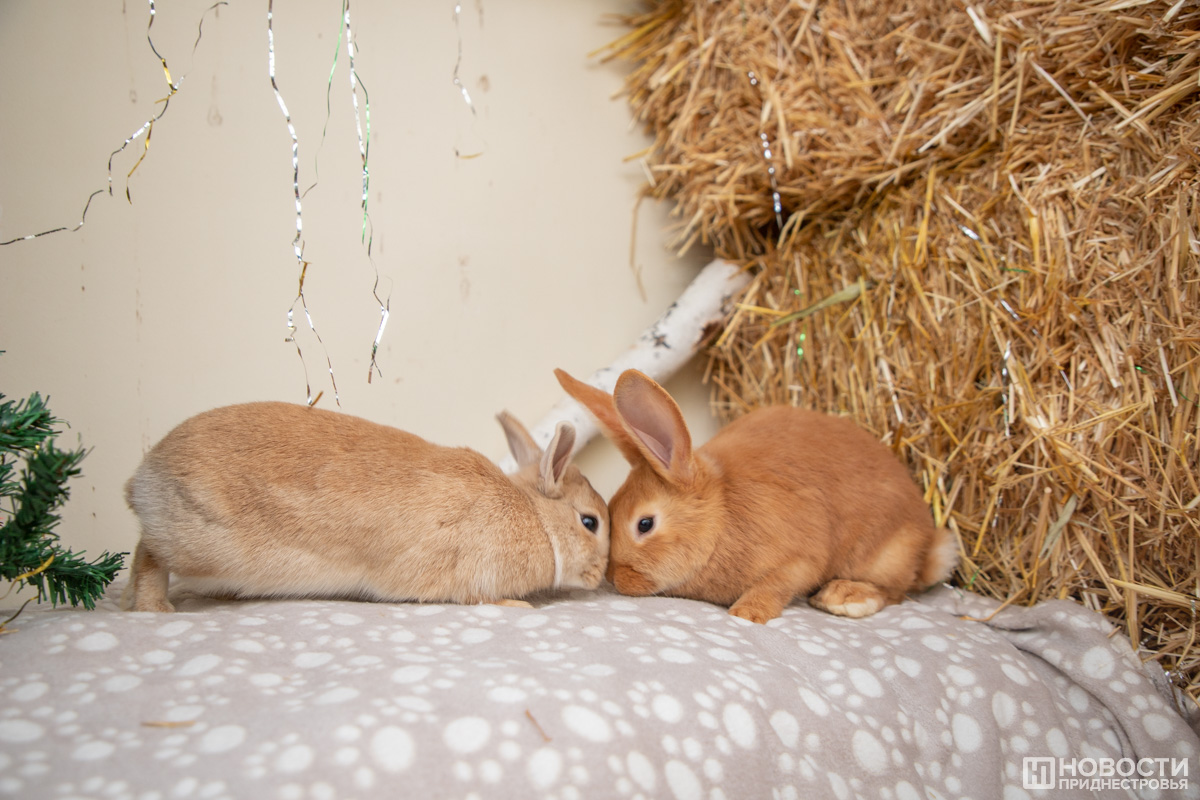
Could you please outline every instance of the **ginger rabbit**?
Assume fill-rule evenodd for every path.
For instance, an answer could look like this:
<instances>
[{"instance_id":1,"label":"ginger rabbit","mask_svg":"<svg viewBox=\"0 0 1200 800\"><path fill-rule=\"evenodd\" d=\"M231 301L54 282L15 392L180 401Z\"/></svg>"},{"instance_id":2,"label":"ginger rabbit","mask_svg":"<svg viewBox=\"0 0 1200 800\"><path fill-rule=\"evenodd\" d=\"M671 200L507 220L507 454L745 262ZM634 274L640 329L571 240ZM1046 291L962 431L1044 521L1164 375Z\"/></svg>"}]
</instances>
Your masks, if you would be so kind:
<instances>
[{"instance_id":1,"label":"ginger rabbit","mask_svg":"<svg viewBox=\"0 0 1200 800\"><path fill-rule=\"evenodd\" d=\"M809 597L809 604L840 616L865 617L948 578L957 563L956 541L948 530L937 528L912 477L886 446L846 419L783 405L756 410L727 425L704 446L693 451L690 434L677 404L659 384L635 369L621 373L612 396L559 370L555 372L565 391L590 410L633 468L610 502L611 552L606 577L626 595L666 594L729 606L731 614L762 624L775 617L796 597Z\"/></svg>"}]
</instances>

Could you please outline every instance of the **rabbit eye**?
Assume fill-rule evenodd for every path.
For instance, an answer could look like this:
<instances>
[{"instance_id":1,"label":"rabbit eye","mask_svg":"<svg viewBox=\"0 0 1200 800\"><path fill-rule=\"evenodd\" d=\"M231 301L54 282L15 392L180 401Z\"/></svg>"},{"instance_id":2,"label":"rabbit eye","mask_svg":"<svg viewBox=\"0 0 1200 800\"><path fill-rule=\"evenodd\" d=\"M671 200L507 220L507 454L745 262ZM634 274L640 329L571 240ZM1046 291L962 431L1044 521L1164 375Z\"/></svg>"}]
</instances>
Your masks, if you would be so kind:
<instances>
[{"instance_id":1,"label":"rabbit eye","mask_svg":"<svg viewBox=\"0 0 1200 800\"><path fill-rule=\"evenodd\" d=\"M655 522L654 517L647 516L639 519L637 525L637 530L639 534L648 534L653 529Z\"/></svg>"},{"instance_id":2,"label":"rabbit eye","mask_svg":"<svg viewBox=\"0 0 1200 800\"><path fill-rule=\"evenodd\" d=\"M592 532L596 532L598 528L598 520L596 516L586 515L581 515L581 521L584 527Z\"/></svg>"}]
</instances>

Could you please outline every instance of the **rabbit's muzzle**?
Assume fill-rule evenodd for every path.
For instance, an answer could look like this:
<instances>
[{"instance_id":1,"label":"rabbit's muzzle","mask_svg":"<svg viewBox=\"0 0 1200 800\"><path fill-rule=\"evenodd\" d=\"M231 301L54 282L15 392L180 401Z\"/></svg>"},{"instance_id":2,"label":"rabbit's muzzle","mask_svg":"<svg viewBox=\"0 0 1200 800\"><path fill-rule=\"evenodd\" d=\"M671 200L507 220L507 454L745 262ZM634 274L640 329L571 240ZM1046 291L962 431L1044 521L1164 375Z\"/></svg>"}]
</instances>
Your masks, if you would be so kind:
<instances>
[{"instance_id":1,"label":"rabbit's muzzle","mask_svg":"<svg viewBox=\"0 0 1200 800\"><path fill-rule=\"evenodd\" d=\"M607 572L607 578L615 587L619 593L631 596L644 596L653 594L657 591L655 584L629 565L617 564L610 562Z\"/></svg>"}]
</instances>

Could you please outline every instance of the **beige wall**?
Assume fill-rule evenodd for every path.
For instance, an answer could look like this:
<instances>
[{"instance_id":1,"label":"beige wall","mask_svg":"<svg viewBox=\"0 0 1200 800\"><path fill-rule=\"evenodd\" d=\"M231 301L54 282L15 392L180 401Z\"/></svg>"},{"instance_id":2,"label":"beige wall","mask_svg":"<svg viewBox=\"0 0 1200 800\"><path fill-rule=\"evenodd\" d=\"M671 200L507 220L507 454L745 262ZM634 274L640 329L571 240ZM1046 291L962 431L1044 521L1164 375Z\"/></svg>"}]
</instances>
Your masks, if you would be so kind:
<instances>
[{"instance_id":1,"label":"beige wall","mask_svg":"<svg viewBox=\"0 0 1200 800\"><path fill-rule=\"evenodd\" d=\"M297 315L307 373L322 407L335 407L325 360L328 351L344 411L412 430L440 443L470 445L496 459L505 451L494 413L505 407L531 424L560 397L553 367L584 375L609 362L661 313L710 256L700 251L678 260L664 248L665 209L646 202L640 210L635 258L644 271L644 300L629 265L632 212L642 170L624 158L647 146L618 92L623 66L601 64L585 54L625 31L606 17L635 7L619 0L463 3L461 78L475 104L474 116L451 81L459 44L452 3L356 1L350 5L359 51L355 67L371 95L370 210L374 226L374 268L360 240L360 162L343 44L331 95L332 116L322 145L326 91L338 29L340 3L290 0L275 5L276 76L299 135L302 188L321 177L303 201L307 299L325 351ZM120 489L146 449L183 418L212 406L259 399L305 400L305 377L284 323L297 287L290 138L267 76L266 2L234 2L207 17L194 59L190 50L207 1L159 3L152 38L181 86L153 133L146 157L129 182L133 205L124 199L125 176L144 147L141 139L114 160L114 195L95 198L83 228L0 249L0 391L14 399L35 391L50 395L52 411L72 425L64 440L91 448L58 532L75 550L132 549L137 531ZM88 194L105 186L108 154L147 119L167 92L162 70L146 42L148 3L7 0L0 11L0 241L77 222ZM702 441L713 429L697 363L669 383ZM607 441L585 450L580 462L606 497L622 480L626 468ZM376 266L392 309L378 357L383 376L365 380L380 313L371 293ZM465 161L454 148L483 155Z\"/></svg>"}]
</instances>

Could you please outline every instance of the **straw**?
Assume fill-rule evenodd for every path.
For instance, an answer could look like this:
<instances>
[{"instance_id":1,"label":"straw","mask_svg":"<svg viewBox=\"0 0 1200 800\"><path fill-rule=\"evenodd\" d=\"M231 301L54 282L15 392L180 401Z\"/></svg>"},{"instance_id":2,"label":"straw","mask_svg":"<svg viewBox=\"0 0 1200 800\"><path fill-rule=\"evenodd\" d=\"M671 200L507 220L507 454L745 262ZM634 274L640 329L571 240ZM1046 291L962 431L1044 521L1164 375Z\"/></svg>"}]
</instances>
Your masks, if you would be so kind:
<instances>
[{"instance_id":1,"label":"straw","mask_svg":"<svg viewBox=\"0 0 1200 800\"><path fill-rule=\"evenodd\" d=\"M643 192L672 204L674 248L707 246L755 275L709 352L715 404L729 418L771 403L788 403L851 416L894 448L922 485L935 513L959 538L964 558L957 583L1009 603L1071 597L1113 620L1194 699L1200 698L1200 648L1195 647L1200 576L1200 39L1200 5L1174 2L984 1L967 8L919 0L681 2L654 2L603 55L632 62L625 90L636 119L655 139L642 158L650 178Z\"/></svg>"}]
</instances>

